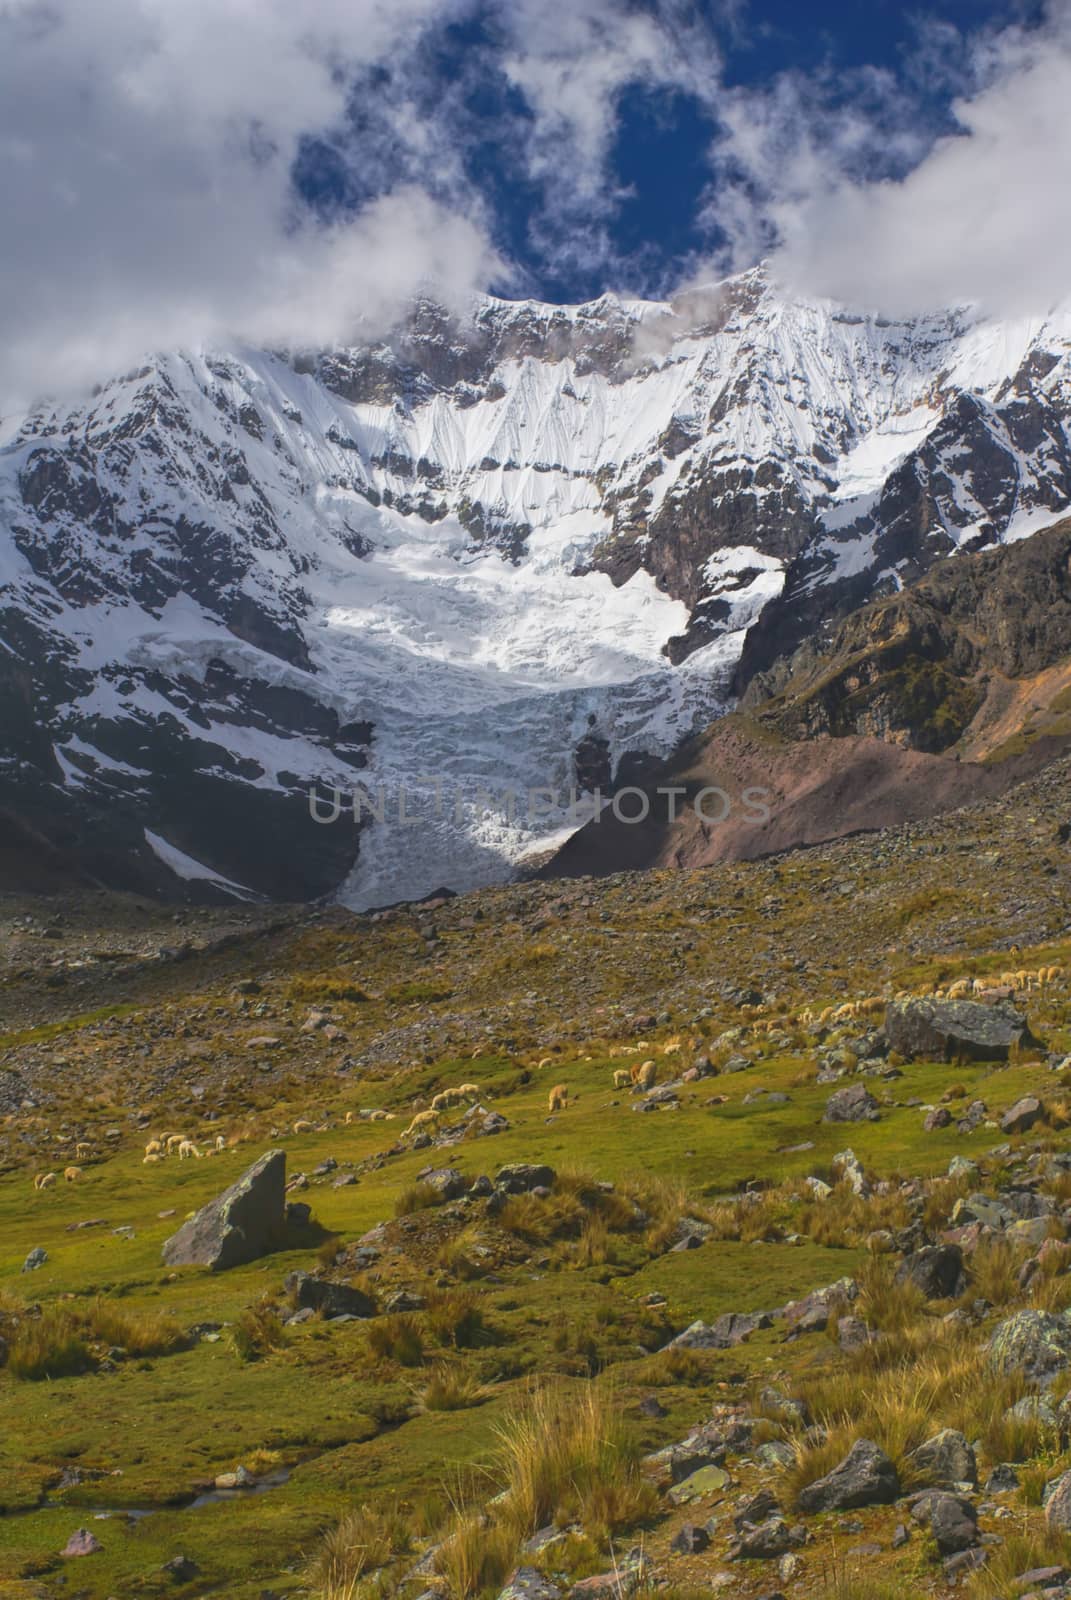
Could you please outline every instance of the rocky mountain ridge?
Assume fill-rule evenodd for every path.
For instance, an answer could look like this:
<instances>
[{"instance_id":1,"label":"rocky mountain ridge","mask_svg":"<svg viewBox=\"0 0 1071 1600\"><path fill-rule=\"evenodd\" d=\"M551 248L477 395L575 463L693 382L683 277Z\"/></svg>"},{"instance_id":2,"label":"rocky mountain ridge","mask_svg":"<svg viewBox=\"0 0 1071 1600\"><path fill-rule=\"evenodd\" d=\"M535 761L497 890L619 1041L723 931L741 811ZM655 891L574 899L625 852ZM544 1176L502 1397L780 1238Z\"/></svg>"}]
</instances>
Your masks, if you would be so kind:
<instances>
[{"instance_id":1,"label":"rocky mountain ridge","mask_svg":"<svg viewBox=\"0 0 1071 1600\"><path fill-rule=\"evenodd\" d=\"M580 308L480 300L464 316L424 303L391 340L331 352L228 352L161 355L83 399L4 420L0 434L0 804L33 860L62 856L90 879L180 896L302 899L336 893L358 907L498 880L576 827L571 796L666 756L749 689L774 690L785 658L875 595L897 591L950 552L1029 534L1071 503L1066 417L1071 407L1071 314L1005 327L961 311L899 324L781 298L760 269L669 306L605 299ZM351 815L328 827L310 817L309 790L349 797L357 785L372 799L359 829ZM398 825L399 804L422 817L420 827ZM522 803L530 791L550 791L537 808Z\"/></svg>"}]
</instances>

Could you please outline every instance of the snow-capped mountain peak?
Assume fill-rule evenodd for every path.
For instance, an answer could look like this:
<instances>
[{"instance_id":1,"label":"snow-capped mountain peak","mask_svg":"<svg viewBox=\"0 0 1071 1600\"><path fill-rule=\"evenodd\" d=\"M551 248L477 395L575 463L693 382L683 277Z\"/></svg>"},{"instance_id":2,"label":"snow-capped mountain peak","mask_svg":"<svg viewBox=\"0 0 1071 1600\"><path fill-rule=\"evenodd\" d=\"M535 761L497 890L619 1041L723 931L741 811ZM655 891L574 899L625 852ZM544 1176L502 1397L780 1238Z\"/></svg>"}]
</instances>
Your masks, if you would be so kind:
<instances>
[{"instance_id":1,"label":"snow-capped mountain peak","mask_svg":"<svg viewBox=\"0 0 1071 1600\"><path fill-rule=\"evenodd\" d=\"M77 404L43 406L5 422L0 449L1 664L9 729L1 759L6 806L108 880L298 897L339 891L361 906L497 879L576 825L571 795L609 784L634 758L664 755L786 651L880 588L902 584L954 549L1030 533L1071 502L1071 315L1002 326L963 311L898 323L781 298L758 270L668 305L605 298L576 308L481 298L462 319L424 301L390 343L320 353L233 351L164 354ZM308 791L352 793L356 785L383 814L325 824L310 817Z\"/></svg>"}]
</instances>

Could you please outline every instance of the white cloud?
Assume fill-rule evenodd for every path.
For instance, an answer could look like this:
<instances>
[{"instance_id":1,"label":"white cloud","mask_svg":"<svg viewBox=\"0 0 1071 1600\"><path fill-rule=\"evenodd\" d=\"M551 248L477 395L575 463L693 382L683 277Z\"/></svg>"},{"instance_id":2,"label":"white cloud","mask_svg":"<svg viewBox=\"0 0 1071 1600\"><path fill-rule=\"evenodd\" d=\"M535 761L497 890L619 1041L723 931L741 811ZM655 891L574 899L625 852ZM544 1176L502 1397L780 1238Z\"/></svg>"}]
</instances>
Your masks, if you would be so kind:
<instances>
[{"instance_id":1,"label":"white cloud","mask_svg":"<svg viewBox=\"0 0 1071 1600\"><path fill-rule=\"evenodd\" d=\"M1071 193L1065 177L1071 165L1071 8L1061 3L1041 31L1006 30L977 46L971 66L986 86L954 107L962 133L942 139L901 181L867 182L847 178L833 151L817 146L811 173L795 185L783 181L773 187L768 219L782 240L772 266L788 288L898 315L974 302L995 315L1044 314L1071 292Z\"/></svg>"},{"instance_id":2,"label":"white cloud","mask_svg":"<svg viewBox=\"0 0 1071 1600\"><path fill-rule=\"evenodd\" d=\"M426 23L443 19L450 7L437 0L113 0L0 0L0 209L6 221L0 268L0 342L4 402L91 381L137 359L148 349L238 338L322 342L384 327L429 280L445 298L485 285L496 264L473 208L447 210L411 183L375 201L346 226L320 227L295 209L289 176L301 135L329 127L343 116L348 83L357 70L410 46Z\"/></svg>"}]
</instances>

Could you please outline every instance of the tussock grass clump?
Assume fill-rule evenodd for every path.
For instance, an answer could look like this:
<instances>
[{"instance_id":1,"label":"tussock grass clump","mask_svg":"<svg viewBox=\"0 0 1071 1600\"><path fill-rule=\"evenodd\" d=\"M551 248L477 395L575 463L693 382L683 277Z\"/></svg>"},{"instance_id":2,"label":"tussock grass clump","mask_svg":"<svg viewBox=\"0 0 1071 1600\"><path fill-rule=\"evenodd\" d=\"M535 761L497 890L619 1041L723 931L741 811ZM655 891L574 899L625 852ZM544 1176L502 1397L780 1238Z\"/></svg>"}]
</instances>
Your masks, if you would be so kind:
<instances>
[{"instance_id":1,"label":"tussock grass clump","mask_svg":"<svg viewBox=\"0 0 1071 1600\"><path fill-rule=\"evenodd\" d=\"M424 1320L429 1333L439 1345L460 1349L472 1349L491 1342L491 1334L486 1324L478 1294L471 1290L439 1291L428 1298Z\"/></svg>"},{"instance_id":2,"label":"tussock grass clump","mask_svg":"<svg viewBox=\"0 0 1071 1600\"><path fill-rule=\"evenodd\" d=\"M867 1322L887 1335L897 1334L920 1327L925 1311L925 1297L913 1284L896 1282L894 1264L886 1257L873 1257L864 1264L856 1278L861 1289L855 1312Z\"/></svg>"},{"instance_id":3,"label":"tussock grass clump","mask_svg":"<svg viewBox=\"0 0 1071 1600\"><path fill-rule=\"evenodd\" d=\"M980 1297L999 1308L1007 1307L1020 1298L1019 1272L1030 1251L1021 1247L1017 1248L1004 1239L998 1237L981 1240L970 1258L971 1283L963 1301L968 1304Z\"/></svg>"},{"instance_id":4,"label":"tussock grass clump","mask_svg":"<svg viewBox=\"0 0 1071 1600\"><path fill-rule=\"evenodd\" d=\"M639 1471L638 1451L629 1438L619 1412L605 1391L589 1384L578 1394L574 1387L546 1387L535 1392L525 1405L508 1416L498 1431L499 1458L505 1470L509 1516L528 1533L551 1522L579 1521L588 1531L606 1539L649 1518L658 1509L658 1497Z\"/></svg>"},{"instance_id":5,"label":"tussock grass clump","mask_svg":"<svg viewBox=\"0 0 1071 1600\"><path fill-rule=\"evenodd\" d=\"M98 1296L89 1308L80 1313L79 1318L88 1336L108 1345L122 1348L130 1356L145 1357L164 1355L186 1347L191 1340L175 1319L166 1313L140 1311Z\"/></svg>"},{"instance_id":6,"label":"tussock grass clump","mask_svg":"<svg viewBox=\"0 0 1071 1600\"><path fill-rule=\"evenodd\" d=\"M66 1377L89 1371L95 1365L83 1330L69 1312L57 1307L46 1307L38 1317L28 1317L20 1323L9 1345L7 1367L15 1378L33 1381Z\"/></svg>"},{"instance_id":7,"label":"tussock grass clump","mask_svg":"<svg viewBox=\"0 0 1071 1600\"><path fill-rule=\"evenodd\" d=\"M376 1320L369 1329L369 1346L374 1356L383 1361L392 1361L404 1367L416 1367L422 1365L425 1357L424 1344L420 1323L413 1315L406 1313L395 1313Z\"/></svg>"},{"instance_id":8,"label":"tussock grass clump","mask_svg":"<svg viewBox=\"0 0 1071 1600\"><path fill-rule=\"evenodd\" d=\"M443 1363L436 1367L424 1388L419 1393L420 1406L426 1411L454 1411L464 1409L480 1404L488 1398L488 1389L472 1374Z\"/></svg>"},{"instance_id":9,"label":"tussock grass clump","mask_svg":"<svg viewBox=\"0 0 1071 1600\"><path fill-rule=\"evenodd\" d=\"M970 1600L1017 1600L1022 1593L1022 1585L1014 1581L1024 1572L1052 1566L1067 1566L1071 1560L1071 1538L1064 1534L1040 1530L1006 1533L1002 1544L988 1550L985 1565L968 1579L966 1593Z\"/></svg>"},{"instance_id":10,"label":"tussock grass clump","mask_svg":"<svg viewBox=\"0 0 1071 1600\"><path fill-rule=\"evenodd\" d=\"M240 1360L247 1363L256 1361L284 1347L287 1341L287 1336L280 1318L273 1305L266 1301L261 1301L245 1309L239 1316L230 1331L231 1344Z\"/></svg>"},{"instance_id":11,"label":"tussock grass clump","mask_svg":"<svg viewBox=\"0 0 1071 1600\"><path fill-rule=\"evenodd\" d=\"M453 1600L472 1600L488 1591L499 1590L516 1564L519 1541L512 1527L475 1510L456 1514L451 1530L435 1555L436 1570L446 1582L447 1591Z\"/></svg>"},{"instance_id":12,"label":"tussock grass clump","mask_svg":"<svg viewBox=\"0 0 1071 1600\"><path fill-rule=\"evenodd\" d=\"M402 1190L396 1198L394 1210L397 1217L403 1217L422 1210L432 1209L442 1204L442 1196L433 1186L422 1182L416 1182Z\"/></svg>"},{"instance_id":13,"label":"tussock grass clump","mask_svg":"<svg viewBox=\"0 0 1071 1600\"><path fill-rule=\"evenodd\" d=\"M402 1507L377 1508L366 1505L347 1513L338 1524L324 1536L319 1550L309 1569L308 1579L322 1600L347 1600L355 1591L355 1585L368 1574L380 1570L411 1548L409 1521Z\"/></svg>"},{"instance_id":14,"label":"tussock grass clump","mask_svg":"<svg viewBox=\"0 0 1071 1600\"><path fill-rule=\"evenodd\" d=\"M484 1276L490 1270L489 1266L480 1260L475 1247L480 1243L477 1229L470 1227L447 1240L439 1247L435 1257L436 1264L442 1271L463 1282L469 1282Z\"/></svg>"},{"instance_id":15,"label":"tussock grass clump","mask_svg":"<svg viewBox=\"0 0 1071 1600\"><path fill-rule=\"evenodd\" d=\"M898 1328L797 1385L795 1392L827 1432L821 1442L805 1439L798 1442L796 1459L786 1473L786 1493L794 1500L804 1486L824 1475L845 1456L856 1438L869 1437L895 1462L906 1489L915 1482L908 1455L941 1428L952 1428L981 1443L983 1456L990 1461L1024 1459L1023 1450L1033 1455L1046 1443L1033 1420L1007 1420L1005 1413L1027 1390L1022 1374L999 1375L990 1371L984 1342L971 1330L944 1328L938 1320L926 1316Z\"/></svg>"},{"instance_id":16,"label":"tussock grass clump","mask_svg":"<svg viewBox=\"0 0 1071 1600\"><path fill-rule=\"evenodd\" d=\"M651 1387L706 1384L710 1378L710 1361L698 1352L684 1347L675 1347L660 1351L640 1363L634 1370L635 1381L640 1385Z\"/></svg>"},{"instance_id":17,"label":"tussock grass clump","mask_svg":"<svg viewBox=\"0 0 1071 1600\"><path fill-rule=\"evenodd\" d=\"M446 1581L451 1600L474 1600L493 1586L499 1588L516 1564L520 1546L536 1529L549 1523L581 1522L588 1536L606 1545L614 1536L651 1519L659 1510L658 1494L639 1472L639 1453L611 1396L594 1386L552 1385L532 1391L524 1403L508 1414L496 1430L495 1464L490 1475L494 1482L505 1480L505 1490L485 1512L460 1503L436 1557L436 1569Z\"/></svg>"}]
</instances>

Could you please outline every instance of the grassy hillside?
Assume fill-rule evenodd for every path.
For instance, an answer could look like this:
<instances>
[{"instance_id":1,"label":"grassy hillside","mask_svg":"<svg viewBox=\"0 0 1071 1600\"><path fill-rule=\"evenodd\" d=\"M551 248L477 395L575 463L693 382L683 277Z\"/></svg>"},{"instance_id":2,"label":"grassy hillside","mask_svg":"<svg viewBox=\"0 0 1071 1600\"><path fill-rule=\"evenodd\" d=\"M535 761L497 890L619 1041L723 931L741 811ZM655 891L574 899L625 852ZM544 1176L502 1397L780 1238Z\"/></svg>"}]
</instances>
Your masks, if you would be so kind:
<instances>
[{"instance_id":1,"label":"grassy hillside","mask_svg":"<svg viewBox=\"0 0 1071 1600\"><path fill-rule=\"evenodd\" d=\"M1042 1485L1070 1465L1059 1424L1005 1418L1026 1387L988 1376L982 1345L1010 1308L1071 1305L1064 1247L1069 1074L1055 1068L1071 1045L1066 764L1001 800L937 821L768 861L696 872L519 886L375 916L185 912L180 926L128 901L8 902L2 946L0 1249L0 1595L386 1595L424 1561L407 1593L497 1594L518 1560L548 1572L559 1592L615 1570L617 1590L805 1596L946 1593L948 1578L931 1538L902 1504L804 1518L794 1497L861 1436L878 1440L911 1486L910 1451L943 1424L975 1442L982 1484L994 1464L1018 1461L1020 1489L976 1497L991 1577L970 1577L978 1596L1010 1593L1004 1578L1069 1554L1039 1507ZM1061 974L1015 994L1040 1042L1001 1064L910 1061L870 1053L886 999L1045 967ZM282 1148L314 1223L284 1251L223 1273L163 1265L162 1241L268 1148ZM926 1303L891 1280L912 1228L936 1239L967 1195L1025 1187L1051 1201L1045 1228L1057 1241L1028 1285L1018 1274L1039 1249L1020 1229L980 1243L962 1296ZM728 1350L665 1349L693 1321L774 1309L848 1276L860 1287L852 1310L879 1338L842 1350L837 1312L823 1331L792 1339L783 1318ZM751 1431L691 1504L675 1504L651 1455L730 1407ZM787 1557L731 1560L739 1502L767 1487L807 1539ZM296 1268L371 1294L374 1318L294 1322L284 1277ZM422 1179L429 1169L455 1168L468 1181L526 1161L554 1169L545 1193L442 1200ZM821 1120L831 1094L858 1081L876 1097L879 1119L845 1126ZM476 1084L421 1147L406 1127L443 1087ZM648 1060L676 1097L651 1109L612 1076ZM171 1130L196 1140L202 1158L144 1163L146 1142ZM1024 1134L1003 1135L998 1119L1025 1094L1037 1092L1045 1116ZM866 1198L837 1176L834 1158L850 1146L867 1177ZM707 1548L686 1555L671 1548L683 1525L710 1524ZM101 1545L91 1555L60 1555L80 1527ZM817 1432L764 1393L805 1401ZM256 1486L218 1491L213 1481L242 1467ZM865 1015L821 1020L827 1009L866 999ZM532 1533L554 1522L563 1532L523 1555ZM953 1121L927 1132L927 1110L944 1104ZM972 1132L956 1127L974 1101L986 1107ZM569 1102L550 1117L547 1096L560 1084ZM978 1173L948 1176L954 1159L977 1162ZM898 1523L915 1531L894 1550Z\"/></svg>"}]
</instances>

